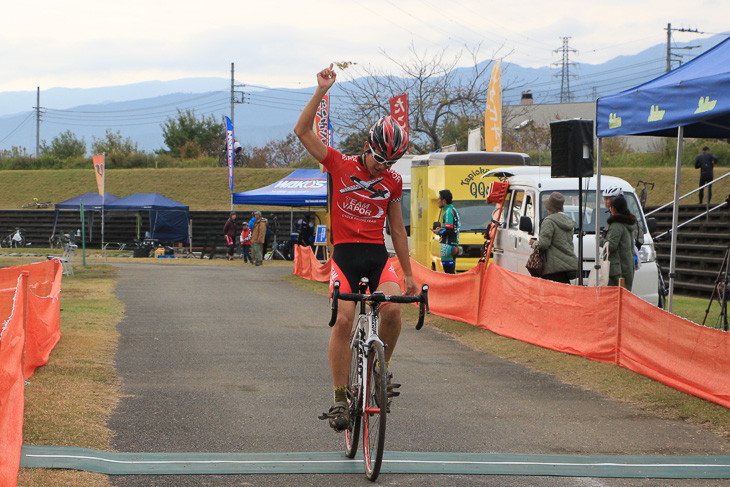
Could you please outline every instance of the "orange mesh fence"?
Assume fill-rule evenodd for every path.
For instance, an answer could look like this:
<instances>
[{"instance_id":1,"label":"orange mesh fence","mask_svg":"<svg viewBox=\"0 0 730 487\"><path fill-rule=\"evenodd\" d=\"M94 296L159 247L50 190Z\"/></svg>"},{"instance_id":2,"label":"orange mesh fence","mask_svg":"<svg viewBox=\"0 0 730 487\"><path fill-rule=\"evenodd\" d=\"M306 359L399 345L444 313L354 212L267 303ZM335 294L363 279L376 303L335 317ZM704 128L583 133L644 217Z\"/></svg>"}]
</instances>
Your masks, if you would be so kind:
<instances>
[{"instance_id":1,"label":"orange mesh fence","mask_svg":"<svg viewBox=\"0 0 730 487\"><path fill-rule=\"evenodd\" d=\"M589 358L597 361L613 363L615 359L617 330L619 318L614 305L619 294L618 288L590 288L556 283L514 273L495 265L490 265L484 275L485 281L482 287L480 318L477 325L498 334L548 348Z\"/></svg>"},{"instance_id":2,"label":"orange mesh fence","mask_svg":"<svg viewBox=\"0 0 730 487\"><path fill-rule=\"evenodd\" d=\"M321 282L329 282L331 266L331 259L323 264L317 259L311 247L303 247L299 245L295 245L295 261L293 274L306 279Z\"/></svg>"},{"instance_id":3,"label":"orange mesh fence","mask_svg":"<svg viewBox=\"0 0 730 487\"><path fill-rule=\"evenodd\" d=\"M699 325L652 306L628 292L623 291L621 307L621 327L619 365L685 392L730 408L730 333Z\"/></svg>"},{"instance_id":4,"label":"orange mesh fence","mask_svg":"<svg viewBox=\"0 0 730 487\"><path fill-rule=\"evenodd\" d=\"M20 460L24 404L24 380L31 376L36 367L46 364L51 352L60 338L60 288L62 273L60 261L56 260L0 269L0 453L0 486L16 486Z\"/></svg>"},{"instance_id":5,"label":"orange mesh fence","mask_svg":"<svg viewBox=\"0 0 730 487\"><path fill-rule=\"evenodd\" d=\"M483 271L483 263L462 274L446 274L433 271L411 259L411 266L413 271L414 279L419 286L425 283L429 284L428 300L431 312L443 317L471 324L476 323L479 309L480 287L481 276ZM392 258L391 261L398 275L402 277L402 269L397 258Z\"/></svg>"},{"instance_id":6,"label":"orange mesh fence","mask_svg":"<svg viewBox=\"0 0 730 487\"><path fill-rule=\"evenodd\" d=\"M494 265L486 267L482 264L463 274L451 275L435 272L411 260L415 280L418 284L429 283L429 307L434 314L482 327L498 334L555 350L585 357L600 362L616 364L680 390L730 408L730 333L697 325L651 305L622 288L612 287L597 288L565 285L517 274ZM309 251L296 254L295 273L303 278L318 280L315 274L327 274ZM397 273L403 274L396 258L392 261ZM308 272L296 272L306 266Z\"/></svg>"},{"instance_id":7,"label":"orange mesh fence","mask_svg":"<svg viewBox=\"0 0 730 487\"><path fill-rule=\"evenodd\" d=\"M10 300L13 304L9 315L0 317L0 485L7 486L17 486L17 478L20 462L22 442L22 431L24 408L24 381L22 364L25 338L23 322L24 314L23 304L27 290L18 285Z\"/></svg>"}]
</instances>

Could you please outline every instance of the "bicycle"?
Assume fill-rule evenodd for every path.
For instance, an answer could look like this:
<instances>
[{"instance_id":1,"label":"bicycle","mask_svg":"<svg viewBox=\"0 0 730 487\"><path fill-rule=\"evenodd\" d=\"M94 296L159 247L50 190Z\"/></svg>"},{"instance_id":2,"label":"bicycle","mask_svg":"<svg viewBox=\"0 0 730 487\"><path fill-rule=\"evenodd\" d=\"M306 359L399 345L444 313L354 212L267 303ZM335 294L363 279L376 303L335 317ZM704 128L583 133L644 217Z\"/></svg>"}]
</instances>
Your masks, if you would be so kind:
<instances>
[{"instance_id":1,"label":"bicycle","mask_svg":"<svg viewBox=\"0 0 730 487\"><path fill-rule=\"evenodd\" d=\"M16 228L0 241L0 247L13 248L20 248L25 247L26 243L25 234L25 229L18 227L14 227Z\"/></svg>"},{"instance_id":2,"label":"bicycle","mask_svg":"<svg viewBox=\"0 0 730 487\"><path fill-rule=\"evenodd\" d=\"M56 248L64 248L68 244L75 243L75 240L71 233L66 233L61 230L60 233L52 235L49 239L49 244L51 249Z\"/></svg>"},{"instance_id":3,"label":"bicycle","mask_svg":"<svg viewBox=\"0 0 730 487\"><path fill-rule=\"evenodd\" d=\"M33 202L21 205L23 206L21 207L25 209L30 208L45 209L49 208L53 205L52 201L42 202L37 198L33 198Z\"/></svg>"},{"instance_id":4,"label":"bicycle","mask_svg":"<svg viewBox=\"0 0 730 487\"><path fill-rule=\"evenodd\" d=\"M382 369L385 363L385 346L378 334L380 321L379 305L386 302L399 303L419 303L419 317L415 329L420 330L423 325L425 314L429 313L428 300L428 284L424 284L418 296L385 295L381 290L370 294L364 294L369 283L367 278L361 278L359 285L359 293L339 293L340 281L335 281L333 287L330 327L334 326L338 310L338 300L360 302L359 313L355 320L356 326L351 339L351 361L347 389L350 423L345 433L345 455L349 458L356 456L361 426L363 430L363 454L366 477L373 482L377 479L382 464L388 406L387 375ZM365 311L367 303L370 311ZM327 419L326 414L319 419Z\"/></svg>"},{"instance_id":5,"label":"bicycle","mask_svg":"<svg viewBox=\"0 0 730 487\"><path fill-rule=\"evenodd\" d=\"M645 208L647 197L647 193L646 186L650 184L653 191L655 183L644 181L640 178L636 185L638 189L639 184L643 184L642 188L639 195L639 200L642 210L646 209Z\"/></svg>"},{"instance_id":6,"label":"bicycle","mask_svg":"<svg viewBox=\"0 0 730 487\"><path fill-rule=\"evenodd\" d=\"M227 150L225 147L219 152L218 163L219 167L228 167L228 159ZM240 150L239 152L234 152L234 167L244 167L244 162L243 155Z\"/></svg>"}]
</instances>

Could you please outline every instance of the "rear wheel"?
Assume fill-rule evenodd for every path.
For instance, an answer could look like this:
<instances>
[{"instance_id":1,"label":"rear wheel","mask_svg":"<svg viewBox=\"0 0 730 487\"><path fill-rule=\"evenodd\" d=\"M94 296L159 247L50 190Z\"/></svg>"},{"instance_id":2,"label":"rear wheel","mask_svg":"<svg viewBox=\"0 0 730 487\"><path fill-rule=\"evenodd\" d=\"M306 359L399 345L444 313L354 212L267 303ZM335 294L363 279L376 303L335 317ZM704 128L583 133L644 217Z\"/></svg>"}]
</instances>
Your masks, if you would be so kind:
<instances>
[{"instance_id":1,"label":"rear wheel","mask_svg":"<svg viewBox=\"0 0 730 487\"><path fill-rule=\"evenodd\" d=\"M355 328L356 335L351 344L351 359L347 391L347 397L349 408L350 425L345 432L346 449L345 451L347 458L352 458L356 455L360 433L361 419L360 415L362 400L362 389L361 385L362 374L359 359L359 349L360 345L359 328Z\"/></svg>"},{"instance_id":2,"label":"rear wheel","mask_svg":"<svg viewBox=\"0 0 730 487\"><path fill-rule=\"evenodd\" d=\"M363 399L363 441L365 472L368 479L373 481L378 477L382 462L385 438L387 405L386 382L384 350L381 343L373 342L370 346L367 363L367 382Z\"/></svg>"}]
</instances>

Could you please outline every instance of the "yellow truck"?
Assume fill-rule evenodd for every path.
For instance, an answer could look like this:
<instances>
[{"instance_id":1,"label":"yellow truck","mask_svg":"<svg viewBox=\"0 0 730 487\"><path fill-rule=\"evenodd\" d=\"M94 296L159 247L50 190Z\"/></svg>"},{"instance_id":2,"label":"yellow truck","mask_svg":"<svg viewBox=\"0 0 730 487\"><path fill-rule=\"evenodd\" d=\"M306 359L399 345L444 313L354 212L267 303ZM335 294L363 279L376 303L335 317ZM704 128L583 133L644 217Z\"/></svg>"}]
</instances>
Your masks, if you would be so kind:
<instances>
[{"instance_id":1,"label":"yellow truck","mask_svg":"<svg viewBox=\"0 0 730 487\"><path fill-rule=\"evenodd\" d=\"M440 258L440 240L432 231L434 223L439 221L438 192L443 189L449 189L453 195L453 204L460 214L460 232L459 245L464 251L456 260L456 271L461 272L469 270L478 263L486 229L491 221L494 204L487 204L486 198L490 183L498 178L482 177L492 169L505 166L521 166L531 164L528 154L504 152L440 152L422 156L414 156L411 166L411 211L410 254L413 259L432 270L443 271Z\"/></svg>"}]
</instances>

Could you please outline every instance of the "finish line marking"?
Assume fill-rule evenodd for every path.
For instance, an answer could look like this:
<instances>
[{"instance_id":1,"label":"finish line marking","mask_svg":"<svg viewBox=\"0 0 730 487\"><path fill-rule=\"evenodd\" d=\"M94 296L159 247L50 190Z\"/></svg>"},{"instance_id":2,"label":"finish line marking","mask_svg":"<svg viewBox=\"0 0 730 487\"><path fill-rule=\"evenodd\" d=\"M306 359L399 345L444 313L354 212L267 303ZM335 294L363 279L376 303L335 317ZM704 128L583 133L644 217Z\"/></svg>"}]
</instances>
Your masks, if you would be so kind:
<instances>
[{"instance_id":1,"label":"finish line marking","mask_svg":"<svg viewBox=\"0 0 730 487\"><path fill-rule=\"evenodd\" d=\"M730 456L673 456L539 455L480 453L385 452L382 469L383 473L416 474L501 475L636 478L685 478L730 479ZM362 473L362 458L347 459L342 452L252 453L130 453L106 452L74 447L42 446L24 445L21 454L21 467L73 469L96 472L110 475L217 474L323 474Z\"/></svg>"}]
</instances>

